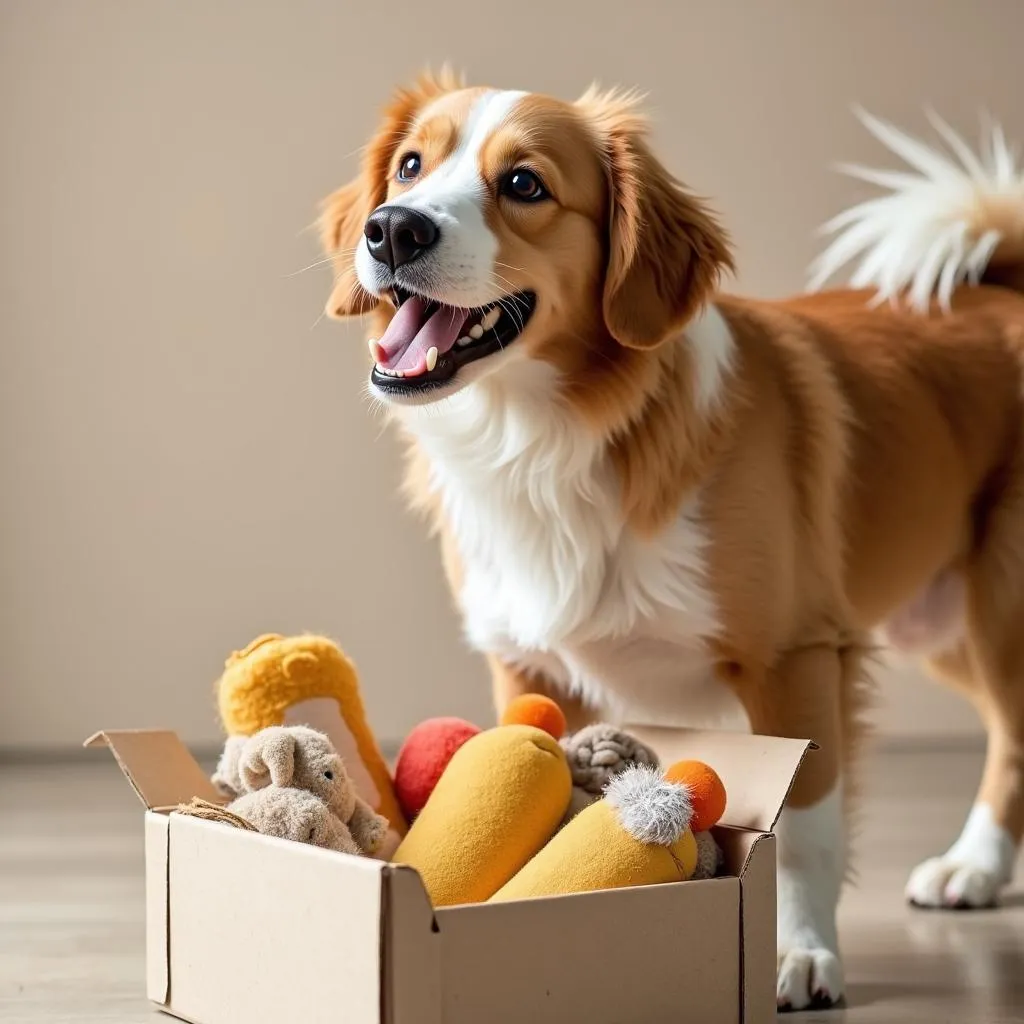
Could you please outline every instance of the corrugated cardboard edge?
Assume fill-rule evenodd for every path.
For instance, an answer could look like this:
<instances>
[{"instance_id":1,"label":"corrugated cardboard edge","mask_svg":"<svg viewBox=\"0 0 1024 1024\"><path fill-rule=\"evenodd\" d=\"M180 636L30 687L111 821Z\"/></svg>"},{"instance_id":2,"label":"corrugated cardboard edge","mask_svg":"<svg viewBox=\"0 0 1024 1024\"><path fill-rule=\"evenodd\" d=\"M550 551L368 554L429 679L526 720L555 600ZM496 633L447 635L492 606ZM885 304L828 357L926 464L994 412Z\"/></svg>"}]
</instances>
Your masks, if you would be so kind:
<instances>
[{"instance_id":1,"label":"corrugated cardboard edge","mask_svg":"<svg viewBox=\"0 0 1024 1024\"><path fill-rule=\"evenodd\" d=\"M727 826L715 830L716 838L725 853L728 864L735 865L740 887L740 966L739 1019L746 1024L764 1024L777 1016L775 996L777 928L775 856L775 836L767 832L757 832Z\"/></svg>"},{"instance_id":2,"label":"corrugated cardboard edge","mask_svg":"<svg viewBox=\"0 0 1024 1024\"><path fill-rule=\"evenodd\" d=\"M135 793L147 809L144 828L145 887L146 985L147 998L162 1009L169 1008L171 995L170 954L170 830L167 812L196 795L216 803L223 801L198 763L176 733L166 730L102 730L84 740L85 748L107 747Z\"/></svg>"},{"instance_id":3,"label":"corrugated cardboard edge","mask_svg":"<svg viewBox=\"0 0 1024 1024\"><path fill-rule=\"evenodd\" d=\"M443 1009L442 992L442 943L433 909L418 873L411 866L389 865L382 875L382 918L381 1021L385 1024L442 1024Z\"/></svg>"},{"instance_id":4,"label":"corrugated cardboard edge","mask_svg":"<svg viewBox=\"0 0 1024 1024\"><path fill-rule=\"evenodd\" d=\"M743 988L742 1017L744 1024L768 1024L776 1020L777 929L775 836L763 833L753 839L741 877L741 975Z\"/></svg>"},{"instance_id":5,"label":"corrugated cardboard edge","mask_svg":"<svg viewBox=\"0 0 1024 1024\"><path fill-rule=\"evenodd\" d=\"M799 769L808 751L817 747L812 741L732 732L697 730L663 726L628 725L628 731L653 748L665 766L679 759L695 759L705 761L719 773L725 784L729 800L722 823L759 832L770 832L774 829Z\"/></svg>"},{"instance_id":6,"label":"corrugated cardboard edge","mask_svg":"<svg viewBox=\"0 0 1024 1024\"><path fill-rule=\"evenodd\" d=\"M170 992L169 872L170 868L169 833L169 817L149 810L145 818L146 986L148 999L162 1008L169 1004Z\"/></svg>"}]
</instances>

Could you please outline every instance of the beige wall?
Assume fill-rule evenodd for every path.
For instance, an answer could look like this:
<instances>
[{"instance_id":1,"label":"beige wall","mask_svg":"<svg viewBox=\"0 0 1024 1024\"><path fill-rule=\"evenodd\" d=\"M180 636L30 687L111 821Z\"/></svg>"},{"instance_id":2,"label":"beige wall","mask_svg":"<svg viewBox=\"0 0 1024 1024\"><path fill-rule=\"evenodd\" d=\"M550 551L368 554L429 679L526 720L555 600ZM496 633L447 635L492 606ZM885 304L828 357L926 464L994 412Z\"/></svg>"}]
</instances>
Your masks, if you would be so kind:
<instances>
[{"instance_id":1,"label":"beige wall","mask_svg":"<svg viewBox=\"0 0 1024 1024\"><path fill-rule=\"evenodd\" d=\"M715 197L739 244L742 288L765 295L797 288L814 247L813 227L858 193L826 169L832 161L876 156L847 111L853 101L915 127L927 102L970 130L983 105L1002 115L1012 135L1024 139L1019 67L1024 8L1017 0L785 3L506 3L435 0L384 20L370 11L401 7L330 0L285 3L5 0L0 6L0 481L0 745L73 743L96 726L168 725L199 741L216 736L210 685L226 652L263 630L321 629L337 636L358 660L377 731L390 738L431 712L486 716L485 672L462 648L433 549L395 499L398 453L360 397L364 353L358 329L316 322L329 280L325 268L288 276L319 257L307 225L318 197L349 175L386 89L428 61L453 60L478 80L574 96L594 77L652 90L662 154L701 192ZM960 705L905 681L889 690L888 731L960 733L975 727Z\"/></svg>"}]
</instances>

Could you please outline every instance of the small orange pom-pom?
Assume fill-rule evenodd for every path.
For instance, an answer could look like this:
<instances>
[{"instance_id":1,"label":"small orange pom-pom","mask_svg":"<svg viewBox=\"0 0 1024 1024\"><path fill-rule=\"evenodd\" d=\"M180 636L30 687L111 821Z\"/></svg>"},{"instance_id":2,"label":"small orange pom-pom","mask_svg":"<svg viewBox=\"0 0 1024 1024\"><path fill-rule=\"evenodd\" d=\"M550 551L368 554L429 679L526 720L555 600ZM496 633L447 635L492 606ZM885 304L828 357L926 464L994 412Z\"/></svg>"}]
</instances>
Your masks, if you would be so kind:
<instances>
[{"instance_id":1,"label":"small orange pom-pom","mask_svg":"<svg viewBox=\"0 0 1024 1024\"><path fill-rule=\"evenodd\" d=\"M523 694L513 699L506 707L501 717L501 725L509 725L516 724L533 726L542 730L557 740L564 735L567 725L564 713L555 701L541 694Z\"/></svg>"},{"instance_id":2,"label":"small orange pom-pom","mask_svg":"<svg viewBox=\"0 0 1024 1024\"><path fill-rule=\"evenodd\" d=\"M689 789L693 810L693 816L690 827L694 833L706 831L719 822L725 812L727 797L725 786L716 771L707 764L696 760L685 760L674 763L665 771L664 776L668 781L685 784Z\"/></svg>"}]
</instances>

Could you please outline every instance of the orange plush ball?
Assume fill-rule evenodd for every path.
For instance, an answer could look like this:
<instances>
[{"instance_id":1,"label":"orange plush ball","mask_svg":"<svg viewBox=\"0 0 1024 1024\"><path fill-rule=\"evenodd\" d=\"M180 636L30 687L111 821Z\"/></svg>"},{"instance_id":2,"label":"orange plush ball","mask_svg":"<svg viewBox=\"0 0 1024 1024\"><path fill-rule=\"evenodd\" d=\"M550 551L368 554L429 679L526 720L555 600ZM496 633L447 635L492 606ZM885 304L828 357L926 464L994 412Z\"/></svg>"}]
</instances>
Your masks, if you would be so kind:
<instances>
[{"instance_id":1,"label":"orange plush ball","mask_svg":"<svg viewBox=\"0 0 1024 1024\"><path fill-rule=\"evenodd\" d=\"M706 763L695 760L678 761L665 771L665 778L672 782L685 784L689 789L693 810L693 816L690 827L694 833L705 832L720 821L726 808L727 796L725 787L718 773Z\"/></svg>"},{"instance_id":2,"label":"orange plush ball","mask_svg":"<svg viewBox=\"0 0 1024 1024\"><path fill-rule=\"evenodd\" d=\"M506 707L501 717L501 725L529 725L540 729L557 740L565 734L567 723L563 712L556 702L543 695L537 694L523 694L513 699Z\"/></svg>"}]
</instances>

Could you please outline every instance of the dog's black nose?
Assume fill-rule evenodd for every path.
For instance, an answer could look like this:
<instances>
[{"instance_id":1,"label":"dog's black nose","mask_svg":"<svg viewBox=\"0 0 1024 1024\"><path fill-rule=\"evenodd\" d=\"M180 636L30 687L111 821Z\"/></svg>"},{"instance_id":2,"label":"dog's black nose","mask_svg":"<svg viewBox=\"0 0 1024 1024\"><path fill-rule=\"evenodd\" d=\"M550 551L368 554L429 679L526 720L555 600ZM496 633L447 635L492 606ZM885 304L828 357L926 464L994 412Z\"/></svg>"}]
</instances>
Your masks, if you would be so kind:
<instances>
[{"instance_id":1,"label":"dog's black nose","mask_svg":"<svg viewBox=\"0 0 1024 1024\"><path fill-rule=\"evenodd\" d=\"M439 234L437 226L426 216L412 209L399 206L381 206L367 220L364 229L368 250L374 259L387 265L392 271L418 257L437 242Z\"/></svg>"}]
</instances>

